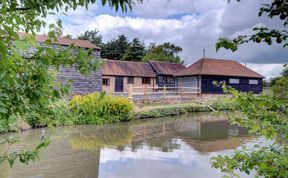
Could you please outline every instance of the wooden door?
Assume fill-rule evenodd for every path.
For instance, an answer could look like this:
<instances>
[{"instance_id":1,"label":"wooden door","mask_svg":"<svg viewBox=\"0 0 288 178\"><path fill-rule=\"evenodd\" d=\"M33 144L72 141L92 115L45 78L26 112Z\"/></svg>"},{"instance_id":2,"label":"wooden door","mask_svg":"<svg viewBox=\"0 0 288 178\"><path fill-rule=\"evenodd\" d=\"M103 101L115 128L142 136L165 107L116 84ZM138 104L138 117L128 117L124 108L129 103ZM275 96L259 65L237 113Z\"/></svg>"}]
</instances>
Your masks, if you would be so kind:
<instances>
[{"instance_id":1,"label":"wooden door","mask_svg":"<svg viewBox=\"0 0 288 178\"><path fill-rule=\"evenodd\" d=\"M123 92L123 87L124 89L123 82L123 77L115 77L115 92Z\"/></svg>"}]
</instances>

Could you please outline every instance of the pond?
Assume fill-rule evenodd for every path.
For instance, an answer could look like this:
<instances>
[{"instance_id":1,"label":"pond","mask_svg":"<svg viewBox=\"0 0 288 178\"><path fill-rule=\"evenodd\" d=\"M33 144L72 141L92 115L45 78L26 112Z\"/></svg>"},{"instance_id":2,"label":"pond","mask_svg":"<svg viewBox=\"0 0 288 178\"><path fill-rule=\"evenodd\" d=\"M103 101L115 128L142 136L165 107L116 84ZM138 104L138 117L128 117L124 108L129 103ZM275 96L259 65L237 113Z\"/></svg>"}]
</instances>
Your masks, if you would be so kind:
<instances>
[{"instance_id":1,"label":"pond","mask_svg":"<svg viewBox=\"0 0 288 178\"><path fill-rule=\"evenodd\" d=\"M45 136L51 140L51 144L40 153L40 160L26 165L21 164L17 161L11 170L7 164L0 165L0 177L3 178L111 178L162 178L221 177L222 173L210 166L210 158L219 154L231 154L234 149L240 148L244 145L252 145L261 141L258 138L249 136L247 129L239 127L235 125L230 125L222 116L214 116L210 114L196 114L183 117L146 120L123 123L107 126L80 126L49 128L45 128ZM41 131L43 129L34 129L27 132L11 134L18 137L20 142L12 146L11 151L26 148L31 148L39 142ZM0 152L6 148L0 148Z\"/></svg>"}]
</instances>

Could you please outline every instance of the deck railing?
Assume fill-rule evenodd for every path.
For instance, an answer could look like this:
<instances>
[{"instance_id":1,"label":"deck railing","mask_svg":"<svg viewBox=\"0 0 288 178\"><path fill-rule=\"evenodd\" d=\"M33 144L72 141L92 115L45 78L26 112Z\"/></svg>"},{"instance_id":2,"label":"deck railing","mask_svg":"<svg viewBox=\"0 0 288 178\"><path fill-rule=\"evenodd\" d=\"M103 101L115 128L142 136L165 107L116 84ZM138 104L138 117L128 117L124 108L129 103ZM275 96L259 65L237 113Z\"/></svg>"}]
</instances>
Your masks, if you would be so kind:
<instances>
[{"instance_id":1,"label":"deck railing","mask_svg":"<svg viewBox=\"0 0 288 178\"><path fill-rule=\"evenodd\" d=\"M201 91L199 87L165 87L167 86L161 87L156 87L158 86L152 87L134 87L131 85L129 85L127 92L129 98L133 98L135 96L139 96L148 97L150 96L159 97L178 96L183 97L188 95L192 96L192 95L196 96L200 95Z\"/></svg>"}]
</instances>

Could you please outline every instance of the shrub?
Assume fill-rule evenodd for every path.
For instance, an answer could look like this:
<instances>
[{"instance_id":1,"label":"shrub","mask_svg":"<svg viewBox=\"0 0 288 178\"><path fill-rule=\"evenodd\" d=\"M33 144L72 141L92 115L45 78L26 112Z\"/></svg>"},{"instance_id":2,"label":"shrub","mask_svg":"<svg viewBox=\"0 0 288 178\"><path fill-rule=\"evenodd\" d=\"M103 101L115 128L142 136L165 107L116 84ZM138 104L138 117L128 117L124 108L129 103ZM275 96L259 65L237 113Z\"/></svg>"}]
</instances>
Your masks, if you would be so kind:
<instances>
[{"instance_id":1,"label":"shrub","mask_svg":"<svg viewBox=\"0 0 288 178\"><path fill-rule=\"evenodd\" d=\"M227 97L219 97L215 100L213 100L210 104L210 105L213 109L220 110L235 110L237 106L235 100L233 98Z\"/></svg>"},{"instance_id":2,"label":"shrub","mask_svg":"<svg viewBox=\"0 0 288 178\"><path fill-rule=\"evenodd\" d=\"M273 94L276 99L288 99L288 77L281 77L281 78L277 80L275 84L272 88Z\"/></svg>"},{"instance_id":3,"label":"shrub","mask_svg":"<svg viewBox=\"0 0 288 178\"><path fill-rule=\"evenodd\" d=\"M47 125L50 126L67 126L74 125L78 122L79 116L75 114L77 113L71 112L71 111L68 104L70 103L66 101L57 101L59 102L55 102L50 105L48 111L49 111L46 121L47 119Z\"/></svg>"},{"instance_id":4,"label":"shrub","mask_svg":"<svg viewBox=\"0 0 288 178\"><path fill-rule=\"evenodd\" d=\"M73 97L69 105L72 111L77 113L79 115L78 124L98 124L113 123L132 119L133 102L128 99L123 97L108 95L104 93L99 93L95 92L97 93L90 94L83 96L78 95Z\"/></svg>"}]
</instances>

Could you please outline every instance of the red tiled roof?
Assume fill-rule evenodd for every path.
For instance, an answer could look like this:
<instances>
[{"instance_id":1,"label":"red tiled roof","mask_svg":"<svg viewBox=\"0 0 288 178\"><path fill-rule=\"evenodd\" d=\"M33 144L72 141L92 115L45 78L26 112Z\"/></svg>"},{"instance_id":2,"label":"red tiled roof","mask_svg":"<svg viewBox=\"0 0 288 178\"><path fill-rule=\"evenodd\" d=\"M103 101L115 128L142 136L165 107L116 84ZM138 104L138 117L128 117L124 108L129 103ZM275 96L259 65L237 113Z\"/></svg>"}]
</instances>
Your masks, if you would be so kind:
<instances>
[{"instance_id":1,"label":"red tiled roof","mask_svg":"<svg viewBox=\"0 0 288 178\"><path fill-rule=\"evenodd\" d=\"M101 49L90 42L91 41L86 40L72 39L59 37L58 39L57 37L57 42L52 42L55 44L63 45L64 46L68 46L73 44L78 47L94 49L99 49L97 50ZM44 42L48 37L49 36L43 35L36 35L36 41L39 42ZM27 34L20 32L22 33L18 33L20 37L23 37Z\"/></svg>"},{"instance_id":2,"label":"red tiled roof","mask_svg":"<svg viewBox=\"0 0 288 178\"><path fill-rule=\"evenodd\" d=\"M154 69L155 71L156 69L157 74L172 75L173 75L181 70L185 68L186 67L182 64L176 63L165 62L155 61L149 61L149 62Z\"/></svg>"},{"instance_id":3,"label":"red tiled roof","mask_svg":"<svg viewBox=\"0 0 288 178\"><path fill-rule=\"evenodd\" d=\"M259 78L264 78L263 76L256 72L250 69L235 61L231 60L209 59L211 58L202 58L187 68L182 70L175 74L175 76L181 76L202 75L208 75L229 76L248 77Z\"/></svg>"},{"instance_id":4,"label":"red tiled roof","mask_svg":"<svg viewBox=\"0 0 288 178\"><path fill-rule=\"evenodd\" d=\"M138 62L123 61L111 60L106 60L103 68L102 69L102 75L121 76L125 76L144 77L155 77L154 71L148 63Z\"/></svg>"}]
</instances>

